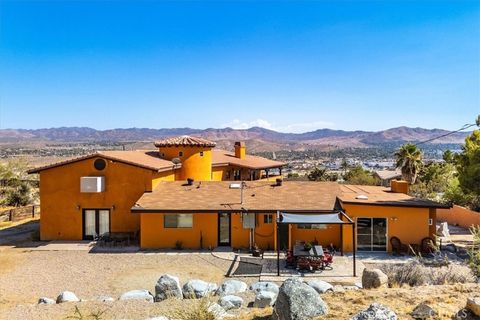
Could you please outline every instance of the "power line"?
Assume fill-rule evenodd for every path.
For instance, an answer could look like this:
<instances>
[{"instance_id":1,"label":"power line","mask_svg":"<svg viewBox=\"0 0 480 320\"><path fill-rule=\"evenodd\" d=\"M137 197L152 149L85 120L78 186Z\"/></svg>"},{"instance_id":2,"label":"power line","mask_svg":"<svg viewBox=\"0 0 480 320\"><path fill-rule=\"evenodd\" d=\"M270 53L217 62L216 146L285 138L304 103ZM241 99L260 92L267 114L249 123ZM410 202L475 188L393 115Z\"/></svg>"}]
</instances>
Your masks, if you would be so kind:
<instances>
[{"instance_id":1,"label":"power line","mask_svg":"<svg viewBox=\"0 0 480 320\"><path fill-rule=\"evenodd\" d=\"M445 134L437 136L438 137L431 138L427 140L421 141L413 144L418 145L430 142L437 139L448 136L455 133L465 130L469 128L478 125L475 123L473 124L467 124L463 126L459 129L452 131L449 132Z\"/></svg>"}]
</instances>

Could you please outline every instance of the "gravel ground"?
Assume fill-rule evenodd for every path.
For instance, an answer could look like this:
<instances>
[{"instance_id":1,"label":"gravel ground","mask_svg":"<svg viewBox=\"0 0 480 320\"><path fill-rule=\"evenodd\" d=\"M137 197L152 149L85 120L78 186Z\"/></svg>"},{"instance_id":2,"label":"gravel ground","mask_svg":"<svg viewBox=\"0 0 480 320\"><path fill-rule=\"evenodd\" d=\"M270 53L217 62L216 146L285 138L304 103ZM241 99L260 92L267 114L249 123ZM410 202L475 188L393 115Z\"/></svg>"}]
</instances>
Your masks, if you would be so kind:
<instances>
[{"instance_id":1,"label":"gravel ground","mask_svg":"<svg viewBox=\"0 0 480 320\"><path fill-rule=\"evenodd\" d=\"M164 272L178 276L183 283L191 279L200 279L219 284L225 279L224 275L232 262L213 257L210 253L182 255L168 255L156 253L123 253L119 254L91 253L84 251L29 251L23 249L0 247L0 264L3 268L0 277L0 319L60 319L73 314L74 307L69 304L56 306L36 306L39 297L44 296L54 298L63 290L73 291L80 299L91 300L100 295L106 295L117 298L126 291L137 289L146 289L153 293L156 281ZM141 319L171 309L170 303L161 303L150 305L140 302L116 302L105 308L116 313L115 318L126 318L133 310L137 310L135 317L128 316L128 319ZM90 310L95 306L95 302L81 302L78 307ZM240 280L251 283L259 279L248 277ZM104 305L100 305L99 309L103 310ZM253 297L246 297L250 302Z\"/></svg>"}]
</instances>

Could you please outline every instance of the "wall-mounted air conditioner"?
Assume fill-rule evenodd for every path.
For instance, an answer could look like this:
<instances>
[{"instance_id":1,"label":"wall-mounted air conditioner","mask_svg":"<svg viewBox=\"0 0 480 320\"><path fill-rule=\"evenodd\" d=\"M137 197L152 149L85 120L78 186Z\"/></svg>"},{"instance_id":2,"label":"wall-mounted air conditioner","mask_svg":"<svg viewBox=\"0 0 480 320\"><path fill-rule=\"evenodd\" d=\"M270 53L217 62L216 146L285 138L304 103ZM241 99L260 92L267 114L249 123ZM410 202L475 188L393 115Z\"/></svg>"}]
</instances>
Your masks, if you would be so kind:
<instances>
[{"instance_id":1,"label":"wall-mounted air conditioner","mask_svg":"<svg viewBox=\"0 0 480 320\"><path fill-rule=\"evenodd\" d=\"M96 176L98 177L81 177L80 180L80 191L83 193L95 193L104 192L105 190L105 177L101 176Z\"/></svg>"}]
</instances>

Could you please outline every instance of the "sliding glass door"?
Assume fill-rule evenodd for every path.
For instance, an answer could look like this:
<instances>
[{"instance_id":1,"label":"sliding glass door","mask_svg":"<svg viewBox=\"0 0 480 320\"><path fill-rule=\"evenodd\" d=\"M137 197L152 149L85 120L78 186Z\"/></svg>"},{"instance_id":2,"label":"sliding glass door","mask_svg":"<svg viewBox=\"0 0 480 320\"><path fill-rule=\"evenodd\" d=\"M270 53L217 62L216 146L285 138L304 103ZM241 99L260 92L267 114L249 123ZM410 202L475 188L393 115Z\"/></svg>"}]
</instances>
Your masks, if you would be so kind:
<instances>
[{"instance_id":1,"label":"sliding glass door","mask_svg":"<svg viewBox=\"0 0 480 320\"><path fill-rule=\"evenodd\" d=\"M357 251L387 251L387 218L357 218Z\"/></svg>"},{"instance_id":2,"label":"sliding glass door","mask_svg":"<svg viewBox=\"0 0 480 320\"><path fill-rule=\"evenodd\" d=\"M109 232L110 232L110 210L104 209L85 209L83 212L83 239L88 240L96 239L97 237Z\"/></svg>"}]
</instances>

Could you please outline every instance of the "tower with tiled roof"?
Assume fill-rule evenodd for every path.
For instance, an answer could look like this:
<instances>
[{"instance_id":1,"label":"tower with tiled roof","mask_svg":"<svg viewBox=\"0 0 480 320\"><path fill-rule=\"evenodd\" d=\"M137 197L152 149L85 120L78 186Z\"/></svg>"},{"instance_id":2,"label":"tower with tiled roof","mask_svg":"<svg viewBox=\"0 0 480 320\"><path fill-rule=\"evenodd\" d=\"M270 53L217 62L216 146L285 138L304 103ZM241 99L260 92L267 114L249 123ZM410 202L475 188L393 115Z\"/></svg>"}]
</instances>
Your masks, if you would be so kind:
<instances>
[{"instance_id":1,"label":"tower with tiled roof","mask_svg":"<svg viewBox=\"0 0 480 320\"><path fill-rule=\"evenodd\" d=\"M176 178L178 180L194 179L196 181L207 181L211 180L212 174L212 148L215 147L215 143L211 141L197 137L185 136L181 136L177 137L173 137L158 141L155 142L155 146L158 147L160 157L167 160L181 163L181 168L178 172Z\"/></svg>"}]
</instances>

